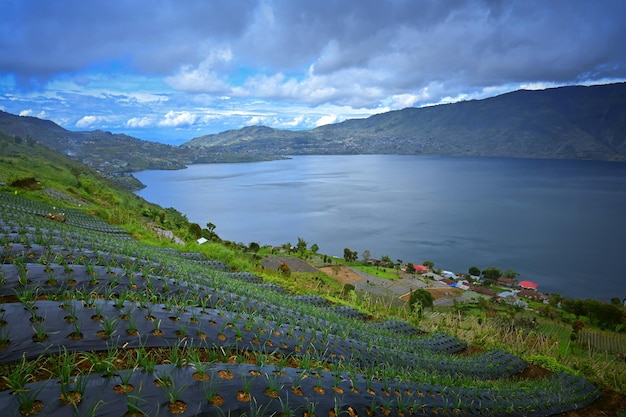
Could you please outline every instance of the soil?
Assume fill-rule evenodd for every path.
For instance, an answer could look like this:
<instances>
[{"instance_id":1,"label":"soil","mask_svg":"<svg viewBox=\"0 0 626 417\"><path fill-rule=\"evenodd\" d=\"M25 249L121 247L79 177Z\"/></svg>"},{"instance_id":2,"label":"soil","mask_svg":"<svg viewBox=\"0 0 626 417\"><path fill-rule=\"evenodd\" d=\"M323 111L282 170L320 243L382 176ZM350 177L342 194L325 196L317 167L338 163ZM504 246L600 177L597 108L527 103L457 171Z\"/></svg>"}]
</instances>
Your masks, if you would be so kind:
<instances>
[{"instance_id":1,"label":"soil","mask_svg":"<svg viewBox=\"0 0 626 417\"><path fill-rule=\"evenodd\" d=\"M21 406L19 409L19 413L24 416L29 416L34 415L40 412L44 408L44 404L43 402L39 400L35 400L31 408L25 409L24 410Z\"/></svg>"},{"instance_id":2,"label":"soil","mask_svg":"<svg viewBox=\"0 0 626 417\"><path fill-rule=\"evenodd\" d=\"M427 291L433 295L434 300L437 300L445 298L453 298L462 294L464 290L452 288L447 286L445 287L428 287L423 289ZM410 293L399 297L408 302L410 295Z\"/></svg>"},{"instance_id":3,"label":"soil","mask_svg":"<svg viewBox=\"0 0 626 417\"><path fill-rule=\"evenodd\" d=\"M251 398L250 394L242 391L238 391L237 396L237 400L243 402L250 402Z\"/></svg>"},{"instance_id":4,"label":"soil","mask_svg":"<svg viewBox=\"0 0 626 417\"><path fill-rule=\"evenodd\" d=\"M330 277L334 279L343 284L356 282L365 280L362 277L350 269L345 267L340 267L336 275L332 267L324 267L319 269L321 271L325 273Z\"/></svg>"},{"instance_id":5,"label":"soil","mask_svg":"<svg viewBox=\"0 0 626 417\"><path fill-rule=\"evenodd\" d=\"M185 412L187 407L187 405L184 401L180 400L178 400L174 402L170 402L168 405L168 409L170 413L175 414L181 414Z\"/></svg>"}]
</instances>

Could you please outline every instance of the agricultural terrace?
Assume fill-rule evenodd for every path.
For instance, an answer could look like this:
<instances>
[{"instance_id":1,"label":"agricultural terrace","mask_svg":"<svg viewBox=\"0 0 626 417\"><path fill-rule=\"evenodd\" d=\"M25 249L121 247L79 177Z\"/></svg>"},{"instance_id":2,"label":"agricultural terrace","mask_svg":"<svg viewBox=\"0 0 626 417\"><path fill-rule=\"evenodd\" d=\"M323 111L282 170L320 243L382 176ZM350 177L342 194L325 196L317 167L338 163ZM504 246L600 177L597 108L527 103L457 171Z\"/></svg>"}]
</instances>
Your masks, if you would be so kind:
<instances>
[{"instance_id":1,"label":"agricultural terrace","mask_svg":"<svg viewBox=\"0 0 626 417\"><path fill-rule=\"evenodd\" d=\"M47 215L61 210L52 205L31 201L12 194L0 193L0 369L0 409L11 415L62 416L150 416L180 414L191 416L458 416L547 416L584 408L600 397L601 388L572 372L553 372L536 379L521 378L528 364L505 350L468 351L466 342L448 334L422 331L405 321L372 319L351 306L335 304L318 295L295 295L251 272L235 272L224 262L208 259L197 253L150 246L133 240L127 232L70 207L63 209L63 219Z\"/></svg>"}]
</instances>

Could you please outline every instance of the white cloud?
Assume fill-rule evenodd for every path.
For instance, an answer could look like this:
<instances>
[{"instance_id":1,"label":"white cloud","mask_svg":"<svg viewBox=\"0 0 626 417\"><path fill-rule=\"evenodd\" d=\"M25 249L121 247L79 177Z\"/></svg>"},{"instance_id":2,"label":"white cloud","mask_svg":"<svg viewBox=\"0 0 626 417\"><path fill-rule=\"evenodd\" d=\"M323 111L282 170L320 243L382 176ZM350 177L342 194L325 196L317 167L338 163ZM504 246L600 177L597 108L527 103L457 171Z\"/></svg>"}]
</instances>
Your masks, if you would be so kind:
<instances>
[{"instance_id":1,"label":"white cloud","mask_svg":"<svg viewBox=\"0 0 626 417\"><path fill-rule=\"evenodd\" d=\"M152 117L131 117L126 123L126 127L137 128L148 127L153 125L155 121Z\"/></svg>"},{"instance_id":2,"label":"white cloud","mask_svg":"<svg viewBox=\"0 0 626 417\"><path fill-rule=\"evenodd\" d=\"M46 111L41 111L36 113L31 109L24 109L26 110L22 110L19 114L19 116L30 116L40 118L45 118L48 116L47 115Z\"/></svg>"},{"instance_id":3,"label":"white cloud","mask_svg":"<svg viewBox=\"0 0 626 417\"><path fill-rule=\"evenodd\" d=\"M189 126L194 124L196 120L196 116L190 112L186 111L181 111L177 112L172 110L170 110L158 124L159 126L166 127L174 127Z\"/></svg>"},{"instance_id":4,"label":"white cloud","mask_svg":"<svg viewBox=\"0 0 626 417\"><path fill-rule=\"evenodd\" d=\"M90 116L85 116L80 119L80 120L76 122L75 126L79 128L86 128L91 126L96 125L106 120L104 117L99 116L89 115Z\"/></svg>"},{"instance_id":5,"label":"white cloud","mask_svg":"<svg viewBox=\"0 0 626 417\"><path fill-rule=\"evenodd\" d=\"M296 127L300 126L305 122L305 118L304 115L300 115L295 117L290 121L285 122L283 125L287 127Z\"/></svg>"},{"instance_id":6,"label":"white cloud","mask_svg":"<svg viewBox=\"0 0 626 417\"><path fill-rule=\"evenodd\" d=\"M392 101L391 108L394 109L401 109L412 106L420 100L420 97L414 94L401 94L397 95L393 95L391 98L391 103Z\"/></svg>"},{"instance_id":7,"label":"white cloud","mask_svg":"<svg viewBox=\"0 0 626 417\"><path fill-rule=\"evenodd\" d=\"M335 114L333 115L326 115L321 117L315 122L315 126L317 127L321 126L335 123L339 121L339 116Z\"/></svg>"},{"instance_id":8,"label":"white cloud","mask_svg":"<svg viewBox=\"0 0 626 417\"><path fill-rule=\"evenodd\" d=\"M244 123L249 126L261 125L265 123L267 119L265 117L259 116L254 116L252 117L251 117Z\"/></svg>"}]
</instances>

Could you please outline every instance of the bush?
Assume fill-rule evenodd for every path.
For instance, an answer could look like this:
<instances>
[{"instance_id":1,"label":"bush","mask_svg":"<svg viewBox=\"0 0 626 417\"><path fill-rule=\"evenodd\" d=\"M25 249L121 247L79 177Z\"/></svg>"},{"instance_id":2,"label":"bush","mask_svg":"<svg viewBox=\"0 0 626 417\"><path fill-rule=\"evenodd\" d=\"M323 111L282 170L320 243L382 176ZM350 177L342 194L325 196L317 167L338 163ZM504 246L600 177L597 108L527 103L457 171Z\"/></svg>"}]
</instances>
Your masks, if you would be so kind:
<instances>
[{"instance_id":1,"label":"bush","mask_svg":"<svg viewBox=\"0 0 626 417\"><path fill-rule=\"evenodd\" d=\"M344 295L345 296L351 293L351 291L355 291L355 286L352 284L347 283L343 285L342 295Z\"/></svg>"},{"instance_id":2,"label":"bush","mask_svg":"<svg viewBox=\"0 0 626 417\"><path fill-rule=\"evenodd\" d=\"M282 263L278 266L278 270L285 276L290 276L291 270L290 272L290 267L284 262L280 262Z\"/></svg>"},{"instance_id":3,"label":"bush","mask_svg":"<svg viewBox=\"0 0 626 417\"><path fill-rule=\"evenodd\" d=\"M426 290L422 289L417 289L411 293L409 301L409 306L412 312L417 306L420 317L422 312L423 308L432 307L434 302L434 299L431 293Z\"/></svg>"},{"instance_id":4,"label":"bush","mask_svg":"<svg viewBox=\"0 0 626 417\"><path fill-rule=\"evenodd\" d=\"M21 188L26 189L33 190L37 188L38 182L36 178L32 177L28 177L26 178L22 178L11 181L9 185L12 187Z\"/></svg>"}]
</instances>

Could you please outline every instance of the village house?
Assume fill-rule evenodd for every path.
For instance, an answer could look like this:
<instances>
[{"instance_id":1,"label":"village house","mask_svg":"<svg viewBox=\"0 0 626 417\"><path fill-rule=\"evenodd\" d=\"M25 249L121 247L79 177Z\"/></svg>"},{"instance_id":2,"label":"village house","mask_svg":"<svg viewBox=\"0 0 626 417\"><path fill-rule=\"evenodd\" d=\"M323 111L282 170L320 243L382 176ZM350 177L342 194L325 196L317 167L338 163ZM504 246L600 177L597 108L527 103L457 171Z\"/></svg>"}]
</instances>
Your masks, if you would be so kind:
<instances>
[{"instance_id":1,"label":"village house","mask_svg":"<svg viewBox=\"0 0 626 417\"><path fill-rule=\"evenodd\" d=\"M497 284L503 286L511 288L515 286L517 281L516 279L512 278L503 277L499 277L497 280Z\"/></svg>"},{"instance_id":2,"label":"village house","mask_svg":"<svg viewBox=\"0 0 626 417\"><path fill-rule=\"evenodd\" d=\"M483 286L479 286L472 288L472 290L477 293L491 297L495 296L497 294L496 291L495 291Z\"/></svg>"},{"instance_id":3,"label":"village house","mask_svg":"<svg viewBox=\"0 0 626 417\"><path fill-rule=\"evenodd\" d=\"M538 284L535 283L530 281L520 281L518 284L519 287L526 290L536 291L538 287Z\"/></svg>"}]
</instances>

